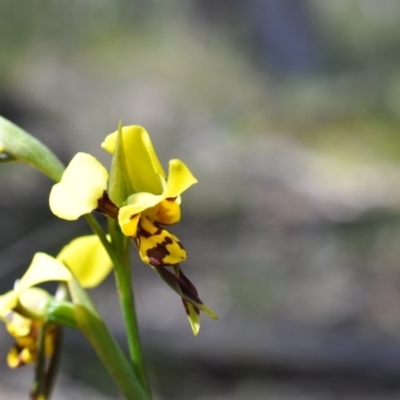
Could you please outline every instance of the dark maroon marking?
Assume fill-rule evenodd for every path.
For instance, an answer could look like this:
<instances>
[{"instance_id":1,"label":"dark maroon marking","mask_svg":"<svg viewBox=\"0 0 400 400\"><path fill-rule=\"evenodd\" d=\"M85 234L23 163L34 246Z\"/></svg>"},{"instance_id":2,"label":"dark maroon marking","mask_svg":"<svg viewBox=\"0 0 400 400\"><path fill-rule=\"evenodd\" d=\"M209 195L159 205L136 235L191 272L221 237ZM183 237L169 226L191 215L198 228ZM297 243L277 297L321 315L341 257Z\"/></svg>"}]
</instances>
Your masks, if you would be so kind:
<instances>
[{"instance_id":1,"label":"dark maroon marking","mask_svg":"<svg viewBox=\"0 0 400 400\"><path fill-rule=\"evenodd\" d=\"M117 220L118 218L119 209L111 200L108 195L107 191L104 191L102 196L98 201L98 207L92 211L94 211L99 212L109 217Z\"/></svg>"},{"instance_id":2,"label":"dark maroon marking","mask_svg":"<svg viewBox=\"0 0 400 400\"><path fill-rule=\"evenodd\" d=\"M182 297L186 298L189 301L195 306L197 304L204 304L199 297L197 290L194 285L180 270L173 273L167 269L163 268L164 271L169 274L174 281L175 281L178 286L180 291L181 291ZM174 268L175 269L180 267L177 264ZM179 277L177 274L178 271Z\"/></svg>"},{"instance_id":3,"label":"dark maroon marking","mask_svg":"<svg viewBox=\"0 0 400 400\"><path fill-rule=\"evenodd\" d=\"M189 303L186 299L182 298L181 297L185 311L188 316L190 316L190 313L188 305ZM193 307L193 308L196 313L196 314L200 315L200 309L194 305L195 304L190 303Z\"/></svg>"},{"instance_id":4,"label":"dark maroon marking","mask_svg":"<svg viewBox=\"0 0 400 400\"><path fill-rule=\"evenodd\" d=\"M171 238L167 236L161 243L157 243L157 245L151 249L147 250L146 254L150 260L150 264L156 267L159 267L169 265L164 263L163 260L166 256L171 254L170 253L166 247L168 244L172 244L173 242Z\"/></svg>"},{"instance_id":5,"label":"dark maroon marking","mask_svg":"<svg viewBox=\"0 0 400 400\"><path fill-rule=\"evenodd\" d=\"M152 236L159 235L161 234L163 229L157 225L153 223L156 228L158 229L153 234L144 229L141 225L139 220L138 230L139 234L140 235L146 238L150 238Z\"/></svg>"},{"instance_id":6,"label":"dark maroon marking","mask_svg":"<svg viewBox=\"0 0 400 400\"><path fill-rule=\"evenodd\" d=\"M187 285L198 297L198 292L195 286L194 285L184 274L180 268L179 271L179 276Z\"/></svg>"},{"instance_id":7,"label":"dark maroon marking","mask_svg":"<svg viewBox=\"0 0 400 400\"><path fill-rule=\"evenodd\" d=\"M186 300L187 299L181 298L185 311L187 315L191 315L190 314L188 306L188 301Z\"/></svg>"}]
</instances>

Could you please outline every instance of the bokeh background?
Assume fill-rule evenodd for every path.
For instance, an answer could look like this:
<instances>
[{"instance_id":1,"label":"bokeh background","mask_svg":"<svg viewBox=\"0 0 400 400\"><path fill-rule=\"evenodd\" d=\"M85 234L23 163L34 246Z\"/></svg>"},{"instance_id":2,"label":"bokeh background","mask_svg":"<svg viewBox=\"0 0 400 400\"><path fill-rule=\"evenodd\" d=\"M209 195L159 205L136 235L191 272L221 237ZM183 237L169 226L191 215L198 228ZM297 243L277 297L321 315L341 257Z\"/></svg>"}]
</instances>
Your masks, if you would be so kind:
<instances>
[{"instance_id":1,"label":"bokeh background","mask_svg":"<svg viewBox=\"0 0 400 400\"><path fill-rule=\"evenodd\" d=\"M137 0L40 0L32 1L0 0L0 112L49 145L66 164L78 150L91 153L109 165L110 159L99 146L105 135L115 130L119 122L145 125L165 166L169 158L183 158L200 182L183 195L183 221L173 229L187 247L190 259L184 266L185 273L195 282L204 301L220 314L217 322L203 318L199 337L193 338L178 297L133 255L134 281L139 319L151 382L157 400L315 400L341 399L386 400L400 398L400 4L398 0L179 0L142 2ZM89 230L83 222L69 223L52 217L47 202L51 181L23 165L5 164L0 165L0 288L8 291L30 262L32 256L38 249L55 255L66 241ZM67 331L66 349L54 399L120 399L119 393L80 333ZM8 370L4 359L12 341L2 328L0 338L0 399L26 399L33 369ZM113 331L126 346L112 277L92 294Z\"/></svg>"}]
</instances>

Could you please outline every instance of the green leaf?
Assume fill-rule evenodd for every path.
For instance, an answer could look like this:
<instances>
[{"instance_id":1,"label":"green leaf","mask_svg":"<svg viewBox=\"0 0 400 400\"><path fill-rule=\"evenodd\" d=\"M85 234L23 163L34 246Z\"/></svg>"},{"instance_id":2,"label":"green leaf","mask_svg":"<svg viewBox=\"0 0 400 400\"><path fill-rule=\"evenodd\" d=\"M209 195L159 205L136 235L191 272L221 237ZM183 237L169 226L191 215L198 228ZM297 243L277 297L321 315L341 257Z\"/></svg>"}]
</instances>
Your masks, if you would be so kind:
<instances>
[{"instance_id":1,"label":"green leaf","mask_svg":"<svg viewBox=\"0 0 400 400\"><path fill-rule=\"evenodd\" d=\"M25 131L5 118L0 116L0 162L17 161L23 162L39 170L51 179L57 182L60 180L64 170L64 167L60 160L43 144Z\"/></svg>"},{"instance_id":2,"label":"green leaf","mask_svg":"<svg viewBox=\"0 0 400 400\"><path fill-rule=\"evenodd\" d=\"M127 360L118 344L107 328L87 294L80 286L74 278L68 285L74 305L75 318L80 329L86 337L118 386L128 400L146 400L150 399L139 382L138 378L134 373L132 367Z\"/></svg>"}]
</instances>

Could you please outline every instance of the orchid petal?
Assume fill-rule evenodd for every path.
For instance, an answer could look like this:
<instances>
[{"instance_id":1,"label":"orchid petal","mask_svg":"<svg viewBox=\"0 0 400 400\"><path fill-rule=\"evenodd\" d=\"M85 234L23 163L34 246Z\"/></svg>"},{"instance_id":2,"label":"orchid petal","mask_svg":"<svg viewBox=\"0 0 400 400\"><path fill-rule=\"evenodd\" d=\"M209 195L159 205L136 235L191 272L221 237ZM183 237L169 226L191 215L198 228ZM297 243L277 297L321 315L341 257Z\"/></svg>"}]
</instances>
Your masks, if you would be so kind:
<instances>
[{"instance_id":1,"label":"orchid petal","mask_svg":"<svg viewBox=\"0 0 400 400\"><path fill-rule=\"evenodd\" d=\"M50 256L44 253L36 253L33 258L31 263L28 269L22 278L16 283L15 292L20 293L24 290L44 282L51 281L70 281L72 278L72 274L61 262Z\"/></svg>"},{"instance_id":2,"label":"orchid petal","mask_svg":"<svg viewBox=\"0 0 400 400\"><path fill-rule=\"evenodd\" d=\"M22 337L28 335L31 329L32 321L32 320L24 317L15 312L10 312L10 314L6 324L7 331L13 336L16 337Z\"/></svg>"},{"instance_id":3,"label":"orchid petal","mask_svg":"<svg viewBox=\"0 0 400 400\"><path fill-rule=\"evenodd\" d=\"M0 296L0 317L3 321L4 320L6 319L10 311L17 305L18 301L19 293L14 290L12 290Z\"/></svg>"},{"instance_id":4,"label":"orchid petal","mask_svg":"<svg viewBox=\"0 0 400 400\"><path fill-rule=\"evenodd\" d=\"M150 193L144 192L139 192L141 193L136 193L132 195L127 199L127 204L123 207L128 207L132 214L137 214L143 212L143 211L153 207L160 203L163 199L163 195L155 195Z\"/></svg>"},{"instance_id":5,"label":"orchid petal","mask_svg":"<svg viewBox=\"0 0 400 400\"><path fill-rule=\"evenodd\" d=\"M162 225L172 225L180 221L181 216L181 212L179 204L175 201L164 200L160 202L156 216L153 218Z\"/></svg>"},{"instance_id":6,"label":"orchid petal","mask_svg":"<svg viewBox=\"0 0 400 400\"><path fill-rule=\"evenodd\" d=\"M186 300L182 298L183 303L193 332L195 336L197 336L199 332L200 328L200 310L192 304L190 303Z\"/></svg>"},{"instance_id":7,"label":"orchid petal","mask_svg":"<svg viewBox=\"0 0 400 400\"><path fill-rule=\"evenodd\" d=\"M35 287L31 287L21 292L18 299L18 302L23 308L28 309L31 314L35 314L38 316L43 316L47 305L49 301L53 298L48 292L42 289Z\"/></svg>"},{"instance_id":8,"label":"orchid petal","mask_svg":"<svg viewBox=\"0 0 400 400\"><path fill-rule=\"evenodd\" d=\"M166 175L154 149L148 132L142 126L128 126L122 128L124 150L128 174L130 178L133 189L137 192L147 192L155 194L161 194L163 190L163 182L165 181ZM117 131L106 137L101 146L110 153L114 153Z\"/></svg>"},{"instance_id":9,"label":"orchid petal","mask_svg":"<svg viewBox=\"0 0 400 400\"><path fill-rule=\"evenodd\" d=\"M131 237L135 237L137 233L137 229L138 223L140 216L140 214L136 214L132 212L130 206L125 206L120 209L118 216L118 221L122 231L125 236Z\"/></svg>"},{"instance_id":10,"label":"orchid petal","mask_svg":"<svg viewBox=\"0 0 400 400\"><path fill-rule=\"evenodd\" d=\"M155 267L171 266L176 265L187 259L187 254L182 244L177 237L165 230L156 226L147 218L141 218L139 224L137 237L139 245L139 253L143 261L144 262Z\"/></svg>"},{"instance_id":11,"label":"orchid petal","mask_svg":"<svg viewBox=\"0 0 400 400\"><path fill-rule=\"evenodd\" d=\"M93 288L100 284L108 275L112 269L113 265L105 249L96 235L89 235L76 238L63 248L56 258L60 262L67 266L68 268L78 280L81 286L87 288Z\"/></svg>"},{"instance_id":12,"label":"orchid petal","mask_svg":"<svg viewBox=\"0 0 400 400\"><path fill-rule=\"evenodd\" d=\"M194 184L197 183L197 180L192 174L188 168L182 161L177 159L174 159L169 161L169 173L168 177L167 184L163 193L163 198L175 198Z\"/></svg>"},{"instance_id":13,"label":"orchid petal","mask_svg":"<svg viewBox=\"0 0 400 400\"><path fill-rule=\"evenodd\" d=\"M90 212L97 208L98 204L98 200L102 198L103 193L107 188L108 172L97 159L90 155L85 153L77 153L67 167L62 177L60 182L53 186L50 195L49 203L51 211L57 216L63 219L70 220L75 220L81 216Z\"/></svg>"}]
</instances>

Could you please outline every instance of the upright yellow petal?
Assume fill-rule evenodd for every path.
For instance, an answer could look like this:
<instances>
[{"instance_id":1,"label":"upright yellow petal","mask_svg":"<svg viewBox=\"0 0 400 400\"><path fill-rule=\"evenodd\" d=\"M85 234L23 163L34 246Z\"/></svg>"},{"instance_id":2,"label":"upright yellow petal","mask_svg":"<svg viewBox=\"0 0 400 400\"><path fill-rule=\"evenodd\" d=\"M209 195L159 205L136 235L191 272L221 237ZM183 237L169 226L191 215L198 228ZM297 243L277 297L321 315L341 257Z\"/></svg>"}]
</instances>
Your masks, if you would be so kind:
<instances>
[{"instance_id":1,"label":"upright yellow petal","mask_svg":"<svg viewBox=\"0 0 400 400\"><path fill-rule=\"evenodd\" d=\"M19 293L29 288L44 282L51 281L68 281L72 279L72 276L70 272L61 262L50 256L41 252L35 254L28 269L21 279L15 284L15 291Z\"/></svg>"},{"instance_id":2,"label":"upright yellow petal","mask_svg":"<svg viewBox=\"0 0 400 400\"><path fill-rule=\"evenodd\" d=\"M122 128L124 151L126 159L127 170L131 181L132 186L136 192L148 192L158 195L162 193L166 175L154 149L148 132L142 126L127 126ZM114 153L117 131L106 137L101 146L110 153Z\"/></svg>"},{"instance_id":3,"label":"upright yellow petal","mask_svg":"<svg viewBox=\"0 0 400 400\"><path fill-rule=\"evenodd\" d=\"M163 198L173 198L178 196L192 185L198 182L197 180L192 174L188 168L182 161L177 159L174 159L169 161L169 173L168 177L167 184L163 193Z\"/></svg>"},{"instance_id":4,"label":"upright yellow petal","mask_svg":"<svg viewBox=\"0 0 400 400\"><path fill-rule=\"evenodd\" d=\"M102 197L103 193L107 188L108 172L97 159L90 155L85 153L77 153L67 167L60 182L53 186L50 195L49 203L51 211L57 216L63 219L70 220L75 220L81 216L90 212L97 208L98 204L98 200Z\"/></svg>"},{"instance_id":5,"label":"upright yellow petal","mask_svg":"<svg viewBox=\"0 0 400 400\"><path fill-rule=\"evenodd\" d=\"M89 288L97 286L105 279L112 269L112 263L105 249L96 235L89 235L77 238L73 240L61 250L56 259L67 266L72 272L78 280L82 287Z\"/></svg>"}]
</instances>

